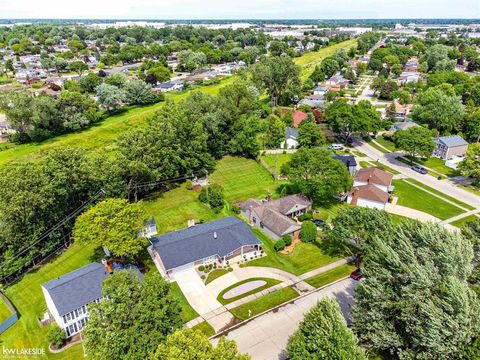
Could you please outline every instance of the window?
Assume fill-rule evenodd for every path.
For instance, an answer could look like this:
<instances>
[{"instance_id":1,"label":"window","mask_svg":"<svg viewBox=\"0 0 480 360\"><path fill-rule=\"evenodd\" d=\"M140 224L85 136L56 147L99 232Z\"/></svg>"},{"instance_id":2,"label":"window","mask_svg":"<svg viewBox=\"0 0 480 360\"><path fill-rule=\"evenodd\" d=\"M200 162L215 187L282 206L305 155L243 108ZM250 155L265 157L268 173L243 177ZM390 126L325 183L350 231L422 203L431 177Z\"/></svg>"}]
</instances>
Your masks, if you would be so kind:
<instances>
[{"instance_id":1,"label":"window","mask_svg":"<svg viewBox=\"0 0 480 360\"><path fill-rule=\"evenodd\" d=\"M83 313L86 313L86 308L84 304L82 307Z\"/></svg>"},{"instance_id":2,"label":"window","mask_svg":"<svg viewBox=\"0 0 480 360\"><path fill-rule=\"evenodd\" d=\"M69 312L67 315L66 313L66 317L67 321L70 321L71 320L71 316Z\"/></svg>"},{"instance_id":3,"label":"window","mask_svg":"<svg viewBox=\"0 0 480 360\"><path fill-rule=\"evenodd\" d=\"M63 315L63 322L66 323L67 321L66 317L67 316Z\"/></svg>"},{"instance_id":4,"label":"window","mask_svg":"<svg viewBox=\"0 0 480 360\"><path fill-rule=\"evenodd\" d=\"M78 310L76 309L74 310L75 316L76 317L80 316L79 315Z\"/></svg>"},{"instance_id":5,"label":"window","mask_svg":"<svg viewBox=\"0 0 480 360\"><path fill-rule=\"evenodd\" d=\"M73 325L76 333L78 330L77 323L74 323Z\"/></svg>"}]
</instances>

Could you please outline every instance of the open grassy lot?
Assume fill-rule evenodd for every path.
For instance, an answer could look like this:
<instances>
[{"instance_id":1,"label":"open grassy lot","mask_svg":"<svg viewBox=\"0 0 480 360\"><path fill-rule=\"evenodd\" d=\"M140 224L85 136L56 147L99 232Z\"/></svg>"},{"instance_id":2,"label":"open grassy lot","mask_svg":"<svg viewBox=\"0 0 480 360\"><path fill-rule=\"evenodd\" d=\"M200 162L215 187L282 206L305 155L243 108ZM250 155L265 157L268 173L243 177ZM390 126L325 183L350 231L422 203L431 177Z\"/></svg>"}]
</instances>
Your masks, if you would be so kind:
<instances>
[{"instance_id":1,"label":"open grassy lot","mask_svg":"<svg viewBox=\"0 0 480 360\"><path fill-rule=\"evenodd\" d=\"M3 300L0 297L0 324L12 315L12 313Z\"/></svg>"},{"instance_id":2,"label":"open grassy lot","mask_svg":"<svg viewBox=\"0 0 480 360\"><path fill-rule=\"evenodd\" d=\"M320 242L310 243L305 243L301 242L296 245L294 251L290 254L287 255L276 252L273 247L274 241L263 233L258 229L254 227L253 231L257 237L262 241L264 250L267 256L262 258L256 259L248 262L245 266L261 266L277 268L290 272L296 275L298 275L328 264L334 261L338 260L338 258L327 255L322 249L322 245Z\"/></svg>"},{"instance_id":3,"label":"open grassy lot","mask_svg":"<svg viewBox=\"0 0 480 360\"><path fill-rule=\"evenodd\" d=\"M336 217L338 213L341 209L350 207L350 205L344 202L341 202L337 200L332 198L330 203L315 204L313 209L317 212L314 214L314 218L318 218L323 220L330 223L332 219Z\"/></svg>"},{"instance_id":4,"label":"open grassy lot","mask_svg":"<svg viewBox=\"0 0 480 360\"><path fill-rule=\"evenodd\" d=\"M287 153L283 154L283 153L279 154L266 154L261 156L261 158L271 169L275 171L277 175L281 173L281 167L291 159L292 155L293 154Z\"/></svg>"},{"instance_id":5,"label":"open grassy lot","mask_svg":"<svg viewBox=\"0 0 480 360\"><path fill-rule=\"evenodd\" d=\"M398 197L398 204L430 214L442 220L444 220L460 214L464 212L463 210L434 196L423 191L401 180L393 180L393 185L395 186L394 195Z\"/></svg>"},{"instance_id":6,"label":"open grassy lot","mask_svg":"<svg viewBox=\"0 0 480 360\"><path fill-rule=\"evenodd\" d=\"M461 228L468 223L474 221L480 221L480 218L474 215L470 215L456 221L450 223L450 224L459 228Z\"/></svg>"},{"instance_id":7,"label":"open grassy lot","mask_svg":"<svg viewBox=\"0 0 480 360\"><path fill-rule=\"evenodd\" d=\"M230 311L237 319L244 320L268 310L283 303L293 299L299 296L299 295L295 290L290 287L287 287L273 292L230 310ZM249 315L249 310L251 311L250 316Z\"/></svg>"},{"instance_id":8,"label":"open grassy lot","mask_svg":"<svg viewBox=\"0 0 480 360\"><path fill-rule=\"evenodd\" d=\"M221 304L225 305L245 297L256 293L273 286L281 282L281 281L275 279L267 278L249 278L236 283L228 287L221 291L217 298L217 299ZM241 285L256 280L262 280L266 281L266 284L262 286L244 293L235 297L227 299L224 299L224 294L230 290L235 288Z\"/></svg>"},{"instance_id":9,"label":"open grassy lot","mask_svg":"<svg viewBox=\"0 0 480 360\"><path fill-rule=\"evenodd\" d=\"M210 271L207 278L205 282L205 284L208 284L214 280L228 273L228 270L226 269L215 269L211 271Z\"/></svg>"},{"instance_id":10,"label":"open grassy lot","mask_svg":"<svg viewBox=\"0 0 480 360\"><path fill-rule=\"evenodd\" d=\"M349 264L345 264L339 266L320 274L316 275L305 280L307 283L316 288L319 288L335 281L343 278L350 275L355 269L355 266Z\"/></svg>"},{"instance_id":11,"label":"open grassy lot","mask_svg":"<svg viewBox=\"0 0 480 360\"><path fill-rule=\"evenodd\" d=\"M180 304L182 311L181 310L181 315L182 321L187 322L194 319L200 315L190 306L190 305L176 282L172 282L171 285L170 291L173 297L177 299Z\"/></svg>"},{"instance_id":12,"label":"open grassy lot","mask_svg":"<svg viewBox=\"0 0 480 360\"><path fill-rule=\"evenodd\" d=\"M206 321L204 321L200 323L191 328L194 330L197 330L203 332L203 334L207 336L208 337L215 335L215 331L213 327Z\"/></svg>"}]
</instances>

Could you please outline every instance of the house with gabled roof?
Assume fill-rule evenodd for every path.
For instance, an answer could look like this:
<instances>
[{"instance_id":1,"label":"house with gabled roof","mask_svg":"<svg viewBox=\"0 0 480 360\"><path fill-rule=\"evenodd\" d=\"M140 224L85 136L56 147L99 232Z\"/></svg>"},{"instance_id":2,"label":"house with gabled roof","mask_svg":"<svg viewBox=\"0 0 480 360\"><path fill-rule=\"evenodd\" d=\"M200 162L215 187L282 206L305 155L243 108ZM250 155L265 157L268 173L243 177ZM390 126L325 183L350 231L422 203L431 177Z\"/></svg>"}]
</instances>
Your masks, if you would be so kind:
<instances>
[{"instance_id":1,"label":"house with gabled roof","mask_svg":"<svg viewBox=\"0 0 480 360\"><path fill-rule=\"evenodd\" d=\"M347 195L347 203L353 206L359 206L384 210L389 198L390 194L393 190L392 182L393 178L393 175L381 169L373 167L365 168L359 170L354 178L354 183L351 191Z\"/></svg>"},{"instance_id":2,"label":"house with gabled roof","mask_svg":"<svg viewBox=\"0 0 480 360\"><path fill-rule=\"evenodd\" d=\"M468 142L458 135L454 135L450 136L446 136L433 139L436 145L433 151L433 156L438 157L444 160L449 160L454 157L458 157L465 156L466 152L468 148Z\"/></svg>"}]
</instances>

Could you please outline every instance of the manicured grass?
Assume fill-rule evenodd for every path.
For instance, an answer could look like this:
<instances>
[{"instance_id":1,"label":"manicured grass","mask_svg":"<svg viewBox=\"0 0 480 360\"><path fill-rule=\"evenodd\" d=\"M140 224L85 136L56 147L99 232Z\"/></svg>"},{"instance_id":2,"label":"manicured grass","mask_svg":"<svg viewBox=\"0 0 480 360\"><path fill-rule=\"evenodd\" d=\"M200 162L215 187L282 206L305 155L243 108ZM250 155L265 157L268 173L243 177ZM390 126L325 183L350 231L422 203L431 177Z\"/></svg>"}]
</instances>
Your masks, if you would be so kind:
<instances>
[{"instance_id":1,"label":"manicured grass","mask_svg":"<svg viewBox=\"0 0 480 360\"><path fill-rule=\"evenodd\" d=\"M289 301L299 296L299 295L295 290L290 287L287 287L273 292L230 310L230 311L237 319L244 320L268 310L277 306L281 304ZM251 311L250 316L249 315L249 310Z\"/></svg>"},{"instance_id":2,"label":"manicured grass","mask_svg":"<svg viewBox=\"0 0 480 360\"><path fill-rule=\"evenodd\" d=\"M480 218L474 215L470 215L455 221L450 223L450 224L459 228L461 228L468 223L474 221L480 221Z\"/></svg>"},{"instance_id":3,"label":"manicured grass","mask_svg":"<svg viewBox=\"0 0 480 360\"><path fill-rule=\"evenodd\" d=\"M317 204L313 206L316 212L314 215L315 218L321 219L327 222L331 222L334 217L335 219L340 209L351 207L347 203L338 201L339 200L332 199L331 203L323 203L319 205Z\"/></svg>"},{"instance_id":4,"label":"manicured grass","mask_svg":"<svg viewBox=\"0 0 480 360\"><path fill-rule=\"evenodd\" d=\"M365 161L360 161L359 164L361 168L366 168L371 166L371 164L369 162Z\"/></svg>"},{"instance_id":5,"label":"manicured grass","mask_svg":"<svg viewBox=\"0 0 480 360\"><path fill-rule=\"evenodd\" d=\"M383 135L380 135L375 139L378 143L386 148L392 152L396 151L396 149L395 145L392 141L385 139Z\"/></svg>"},{"instance_id":6,"label":"manicured grass","mask_svg":"<svg viewBox=\"0 0 480 360\"><path fill-rule=\"evenodd\" d=\"M221 291L217 298L217 299L221 304L225 305L232 302L256 293L273 286L279 284L281 281L275 279L267 278L249 278L236 283L228 287ZM262 280L266 281L266 284L262 286L244 293L235 297L227 299L223 299L223 295L230 290L235 288L241 285L256 280Z\"/></svg>"},{"instance_id":7,"label":"manicured grass","mask_svg":"<svg viewBox=\"0 0 480 360\"><path fill-rule=\"evenodd\" d=\"M202 333L208 337L215 335L215 331L213 327L206 321L204 321L200 323L191 328L194 330L197 330L202 332Z\"/></svg>"},{"instance_id":8,"label":"manicured grass","mask_svg":"<svg viewBox=\"0 0 480 360\"><path fill-rule=\"evenodd\" d=\"M480 188L472 185L470 186L460 185L459 187L478 196L480 196Z\"/></svg>"},{"instance_id":9,"label":"manicured grass","mask_svg":"<svg viewBox=\"0 0 480 360\"><path fill-rule=\"evenodd\" d=\"M205 284L207 284L220 277L228 273L228 270L226 269L215 269L210 272L209 273L207 278L205 282Z\"/></svg>"},{"instance_id":10,"label":"manicured grass","mask_svg":"<svg viewBox=\"0 0 480 360\"><path fill-rule=\"evenodd\" d=\"M464 211L457 207L419 189L401 180L393 180L393 185L395 186L394 195L398 197L398 205L400 205L428 213L442 220L444 220L460 214Z\"/></svg>"},{"instance_id":11,"label":"manicured grass","mask_svg":"<svg viewBox=\"0 0 480 360\"><path fill-rule=\"evenodd\" d=\"M1 323L12 315L12 313L3 300L0 297L0 323Z\"/></svg>"},{"instance_id":12,"label":"manicured grass","mask_svg":"<svg viewBox=\"0 0 480 360\"><path fill-rule=\"evenodd\" d=\"M421 187L426 190L430 192L438 195L458 205L467 209L472 210L476 208L463 202L446 194L428 186L415 179L409 178L408 181L416 185Z\"/></svg>"},{"instance_id":13,"label":"manicured grass","mask_svg":"<svg viewBox=\"0 0 480 360\"><path fill-rule=\"evenodd\" d=\"M182 311L181 310L181 315L182 321L186 323L187 322L194 319L200 315L191 307L180 288L176 282L173 282L169 285L171 285L170 291L173 297L177 299L180 304Z\"/></svg>"},{"instance_id":14,"label":"manicured grass","mask_svg":"<svg viewBox=\"0 0 480 360\"><path fill-rule=\"evenodd\" d=\"M348 264L344 264L322 273L306 279L305 282L316 288L319 288L324 286L335 281L350 275L355 269L355 266Z\"/></svg>"},{"instance_id":15,"label":"manicured grass","mask_svg":"<svg viewBox=\"0 0 480 360\"><path fill-rule=\"evenodd\" d=\"M279 154L266 154L261 156L261 158L270 168L271 169L275 171L277 175L281 174L281 167L290 160L293 154L289 153L284 154L283 153ZM275 164L275 158L277 159L276 162L276 167Z\"/></svg>"},{"instance_id":16,"label":"manicured grass","mask_svg":"<svg viewBox=\"0 0 480 360\"><path fill-rule=\"evenodd\" d=\"M416 159L415 161L426 167L436 171L446 176L451 177L458 176L459 172L456 170L450 168L445 165L445 160L443 160L439 158L433 157L431 157L426 160L420 159Z\"/></svg>"},{"instance_id":17,"label":"manicured grass","mask_svg":"<svg viewBox=\"0 0 480 360\"><path fill-rule=\"evenodd\" d=\"M378 144L373 141L369 141L368 144L378 150L382 152L382 153L386 153L389 151L387 151L382 147L378 145L380 144Z\"/></svg>"},{"instance_id":18,"label":"manicured grass","mask_svg":"<svg viewBox=\"0 0 480 360\"><path fill-rule=\"evenodd\" d=\"M46 329L41 327L37 319L42 317L47 308L40 285L87 264L93 261L100 261L94 257L94 247L81 245L74 243L70 248L58 256L52 261L44 264L36 270L26 274L22 280L10 286L5 289L5 294L16 308L19 313L19 320L5 332L1 335L2 345L9 348L48 348L48 341L46 335ZM47 349L47 354L46 358L59 359L75 359L83 357L82 345L78 344L58 354L50 354Z\"/></svg>"},{"instance_id":19,"label":"manicured grass","mask_svg":"<svg viewBox=\"0 0 480 360\"><path fill-rule=\"evenodd\" d=\"M350 150L350 151L354 156L359 157L365 157L367 156L363 153L357 150Z\"/></svg>"},{"instance_id":20,"label":"manicured grass","mask_svg":"<svg viewBox=\"0 0 480 360\"><path fill-rule=\"evenodd\" d=\"M327 255L321 249L322 245L320 242L310 243L305 243L301 242L296 245L294 251L290 254L287 255L276 252L273 247L274 241L263 233L258 228L254 228L253 231L257 238L261 240L263 244L262 248L263 248L267 256L247 262L246 266L261 266L277 268L290 272L296 275L298 275L328 264L334 261L338 260L338 258Z\"/></svg>"},{"instance_id":21,"label":"manicured grass","mask_svg":"<svg viewBox=\"0 0 480 360\"><path fill-rule=\"evenodd\" d=\"M400 215L389 213L388 214L394 224L398 224L406 220L408 220L408 218Z\"/></svg>"}]
</instances>

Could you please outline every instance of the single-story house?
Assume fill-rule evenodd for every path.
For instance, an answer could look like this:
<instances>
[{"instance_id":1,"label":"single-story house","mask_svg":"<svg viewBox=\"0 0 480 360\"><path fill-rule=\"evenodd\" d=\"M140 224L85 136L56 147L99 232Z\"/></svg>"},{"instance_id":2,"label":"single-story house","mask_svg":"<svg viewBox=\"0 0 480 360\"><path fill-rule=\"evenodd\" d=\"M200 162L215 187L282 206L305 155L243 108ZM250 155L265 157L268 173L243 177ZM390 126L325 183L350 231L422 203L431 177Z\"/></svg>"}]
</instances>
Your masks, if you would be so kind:
<instances>
[{"instance_id":1,"label":"single-story house","mask_svg":"<svg viewBox=\"0 0 480 360\"><path fill-rule=\"evenodd\" d=\"M311 209L312 203L308 198L300 194L294 194L274 200L261 201L254 199L249 199L239 204L241 210L241 214L248 220L251 225L258 227L265 233L272 238L276 240L280 239L285 235L290 235L294 238L298 238L301 227L301 225L293 219L305 213Z\"/></svg>"},{"instance_id":2,"label":"single-story house","mask_svg":"<svg viewBox=\"0 0 480 360\"><path fill-rule=\"evenodd\" d=\"M375 167L370 167L361 169L360 169L354 178L354 182L353 187L358 187L368 185L373 185L375 186L384 192L389 193L393 191L392 181L394 176L390 173Z\"/></svg>"},{"instance_id":3,"label":"single-story house","mask_svg":"<svg viewBox=\"0 0 480 360\"><path fill-rule=\"evenodd\" d=\"M366 184L368 185L354 186L351 191L347 197L347 203L353 206L359 206L369 208L374 208L384 210L389 198L389 194L386 192L381 190L373 184Z\"/></svg>"},{"instance_id":4,"label":"single-story house","mask_svg":"<svg viewBox=\"0 0 480 360\"><path fill-rule=\"evenodd\" d=\"M308 118L308 116L305 112L296 110L298 111L296 111L293 112L293 126L294 128L298 128L299 124Z\"/></svg>"},{"instance_id":5,"label":"single-story house","mask_svg":"<svg viewBox=\"0 0 480 360\"><path fill-rule=\"evenodd\" d=\"M329 91L328 87L322 86L318 86L312 90L314 95L319 95L323 96Z\"/></svg>"},{"instance_id":6,"label":"single-story house","mask_svg":"<svg viewBox=\"0 0 480 360\"><path fill-rule=\"evenodd\" d=\"M298 147L299 146L298 137L298 130L294 128L288 127L287 126L286 131L285 140L280 144L280 148L285 149L293 149Z\"/></svg>"},{"instance_id":7,"label":"single-story house","mask_svg":"<svg viewBox=\"0 0 480 360\"><path fill-rule=\"evenodd\" d=\"M440 158L444 160L448 160L454 157L465 156L468 146L468 142L458 135L449 136L434 138L434 141L436 145L432 155L436 157Z\"/></svg>"},{"instance_id":8,"label":"single-story house","mask_svg":"<svg viewBox=\"0 0 480 360\"><path fill-rule=\"evenodd\" d=\"M89 316L87 305L94 302L99 302L103 296L101 287L102 283L109 275L108 269L102 264L94 262L80 268L41 285L44 296L47 306L49 312L59 327L63 329L68 337L80 332L87 321ZM131 266L138 274L141 279L142 276L136 267Z\"/></svg>"},{"instance_id":9,"label":"single-story house","mask_svg":"<svg viewBox=\"0 0 480 360\"><path fill-rule=\"evenodd\" d=\"M175 273L191 269L199 265L206 265L218 262L222 263L229 262L238 262L261 249L261 242L256 238L248 224L236 217L231 216L217 220L192 226L181 230L150 238L151 245L148 249L161 275L167 277Z\"/></svg>"},{"instance_id":10,"label":"single-story house","mask_svg":"<svg viewBox=\"0 0 480 360\"><path fill-rule=\"evenodd\" d=\"M333 158L340 161L344 163L348 170L351 176L354 176L357 168L357 163L354 156L350 155L343 155L333 154Z\"/></svg>"},{"instance_id":11,"label":"single-story house","mask_svg":"<svg viewBox=\"0 0 480 360\"><path fill-rule=\"evenodd\" d=\"M402 122L397 122L393 123L390 129L390 131L394 132L398 130L406 130L413 127L417 127L419 126L417 123L409 121L400 121Z\"/></svg>"}]
</instances>

